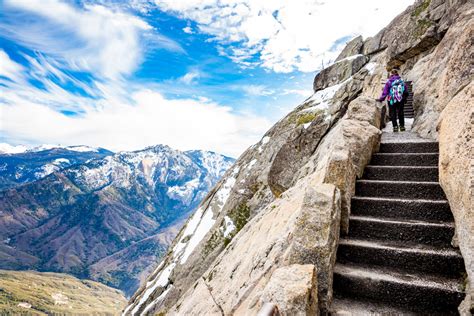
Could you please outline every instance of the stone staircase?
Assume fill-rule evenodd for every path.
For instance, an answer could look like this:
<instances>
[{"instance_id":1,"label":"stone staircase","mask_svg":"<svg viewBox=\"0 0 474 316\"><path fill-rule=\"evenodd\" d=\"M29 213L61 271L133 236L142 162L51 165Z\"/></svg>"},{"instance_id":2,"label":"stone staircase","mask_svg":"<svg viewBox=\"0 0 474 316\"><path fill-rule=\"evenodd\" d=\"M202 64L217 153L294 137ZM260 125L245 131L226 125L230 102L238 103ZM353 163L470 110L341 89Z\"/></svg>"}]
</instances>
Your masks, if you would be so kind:
<instances>
[{"instance_id":1,"label":"stone staircase","mask_svg":"<svg viewBox=\"0 0 474 316\"><path fill-rule=\"evenodd\" d=\"M456 315L458 306L464 297L462 281L465 272L463 259L459 251L451 246L454 229L453 217L447 200L438 182L438 143L428 142L409 132L392 135L387 127L382 136L382 141L379 153L374 154L362 177L356 184L356 193L352 200L349 233L346 237L341 235L334 274L334 300L330 314L339 315L417 315Z\"/></svg>"},{"instance_id":2,"label":"stone staircase","mask_svg":"<svg viewBox=\"0 0 474 316\"><path fill-rule=\"evenodd\" d=\"M406 81L407 89L409 94L408 95L407 100L404 107L404 117L407 118L414 118L413 98L413 91L412 82L410 81Z\"/></svg>"}]
</instances>

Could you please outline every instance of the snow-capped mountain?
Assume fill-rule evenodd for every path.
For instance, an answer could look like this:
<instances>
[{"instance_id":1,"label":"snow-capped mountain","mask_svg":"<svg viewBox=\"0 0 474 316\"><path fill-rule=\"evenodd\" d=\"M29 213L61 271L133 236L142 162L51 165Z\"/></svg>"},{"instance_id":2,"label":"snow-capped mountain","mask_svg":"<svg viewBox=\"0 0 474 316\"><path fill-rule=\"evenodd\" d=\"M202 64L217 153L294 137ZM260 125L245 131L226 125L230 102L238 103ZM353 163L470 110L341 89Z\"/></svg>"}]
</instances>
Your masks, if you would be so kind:
<instances>
[{"instance_id":1,"label":"snow-capped mountain","mask_svg":"<svg viewBox=\"0 0 474 316\"><path fill-rule=\"evenodd\" d=\"M181 152L166 146L159 145L137 151L112 154L57 170L42 178L20 186L0 191L0 241L0 268L17 269L31 268L40 270L68 272L80 277L88 277L125 290L129 294L133 293L157 260L166 250L182 223L229 167L233 164L234 160L212 152L198 151ZM55 158L49 165L60 164L69 157ZM69 150L56 148L34 153L55 152ZM4 158L15 157L21 154L0 156ZM83 151L74 153L82 156ZM20 155L32 155L26 152Z\"/></svg>"},{"instance_id":2,"label":"snow-capped mountain","mask_svg":"<svg viewBox=\"0 0 474 316\"><path fill-rule=\"evenodd\" d=\"M0 146L0 190L10 188L40 179L52 173L74 165L83 163L92 159L103 158L114 153L110 151L102 148L96 148L85 146L67 146L43 145L31 148L24 146L13 146L3 143Z\"/></svg>"}]
</instances>

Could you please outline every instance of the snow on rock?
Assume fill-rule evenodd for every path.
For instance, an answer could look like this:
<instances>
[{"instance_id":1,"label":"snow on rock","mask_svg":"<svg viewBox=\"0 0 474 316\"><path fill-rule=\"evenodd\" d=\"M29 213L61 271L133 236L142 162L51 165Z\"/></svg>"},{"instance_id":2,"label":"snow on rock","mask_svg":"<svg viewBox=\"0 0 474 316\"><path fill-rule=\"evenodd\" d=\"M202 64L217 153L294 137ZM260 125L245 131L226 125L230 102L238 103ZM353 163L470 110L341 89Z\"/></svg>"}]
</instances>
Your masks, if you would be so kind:
<instances>
[{"instance_id":1,"label":"snow on rock","mask_svg":"<svg viewBox=\"0 0 474 316\"><path fill-rule=\"evenodd\" d=\"M150 287L147 288L144 293L139 302L136 306L132 311L132 315L136 314L140 308L148 299L153 292L159 287L165 287L169 282L169 277L174 268L176 264L172 263L163 270L161 272L157 277ZM126 310L125 313L127 312Z\"/></svg>"},{"instance_id":2,"label":"snow on rock","mask_svg":"<svg viewBox=\"0 0 474 316\"><path fill-rule=\"evenodd\" d=\"M173 287L174 286L169 286L163 293L154 300L145 308L141 314L142 315L147 315L147 314L153 307L164 299L168 293Z\"/></svg>"},{"instance_id":3,"label":"snow on rock","mask_svg":"<svg viewBox=\"0 0 474 316\"><path fill-rule=\"evenodd\" d=\"M333 98L335 94L339 89L346 81L345 82L331 86L325 89L316 92L305 102L312 104L312 106L299 112L314 112L318 110L327 110L329 107L331 99Z\"/></svg>"},{"instance_id":4,"label":"snow on rock","mask_svg":"<svg viewBox=\"0 0 474 316\"><path fill-rule=\"evenodd\" d=\"M200 179L198 178L194 178L196 179L191 180L180 186L175 186L169 187L167 191L167 195L171 198L177 200L183 200L187 202L191 201L197 188L198 188L200 183Z\"/></svg>"},{"instance_id":5,"label":"snow on rock","mask_svg":"<svg viewBox=\"0 0 474 316\"><path fill-rule=\"evenodd\" d=\"M56 159L52 162L54 165L69 164L70 164L70 160L65 158L60 158Z\"/></svg>"},{"instance_id":6,"label":"snow on rock","mask_svg":"<svg viewBox=\"0 0 474 316\"><path fill-rule=\"evenodd\" d=\"M41 167L40 171L34 173L35 177L39 179L44 177L56 171L60 170L60 168L55 164L46 164Z\"/></svg>"},{"instance_id":7,"label":"snow on rock","mask_svg":"<svg viewBox=\"0 0 474 316\"><path fill-rule=\"evenodd\" d=\"M202 165L209 173L216 177L221 177L223 174L229 167L231 163L225 156L219 155L213 152L200 151L196 151L196 153L199 153L199 157Z\"/></svg>"},{"instance_id":8,"label":"snow on rock","mask_svg":"<svg viewBox=\"0 0 474 316\"><path fill-rule=\"evenodd\" d=\"M364 66L368 71L370 75L373 75L377 64L374 62L370 62Z\"/></svg>"},{"instance_id":9,"label":"snow on rock","mask_svg":"<svg viewBox=\"0 0 474 316\"><path fill-rule=\"evenodd\" d=\"M256 164L257 160L258 159L254 159L247 165L246 169L248 170L252 169L252 167Z\"/></svg>"},{"instance_id":10,"label":"snow on rock","mask_svg":"<svg viewBox=\"0 0 474 316\"><path fill-rule=\"evenodd\" d=\"M69 147L64 147L65 149L78 152L98 152L98 148L86 146L67 146Z\"/></svg>"},{"instance_id":11,"label":"snow on rock","mask_svg":"<svg viewBox=\"0 0 474 316\"><path fill-rule=\"evenodd\" d=\"M261 144L258 149L259 153L262 153L264 145L265 145L270 141L270 137L268 136L266 136L262 138L261 143Z\"/></svg>"},{"instance_id":12,"label":"snow on rock","mask_svg":"<svg viewBox=\"0 0 474 316\"><path fill-rule=\"evenodd\" d=\"M231 218L227 216L225 216L224 219L225 225L225 229L223 233L224 238L228 237L236 228L236 227Z\"/></svg>"},{"instance_id":13,"label":"snow on rock","mask_svg":"<svg viewBox=\"0 0 474 316\"><path fill-rule=\"evenodd\" d=\"M208 208L204 214L195 231L188 242L186 247L181 257L180 264L184 264L199 243L209 231L212 227L216 221L213 217L213 213L211 209L212 208Z\"/></svg>"},{"instance_id":14,"label":"snow on rock","mask_svg":"<svg viewBox=\"0 0 474 316\"><path fill-rule=\"evenodd\" d=\"M227 200L236 181L236 176L239 171L239 167L236 167L233 172L231 176L226 180L222 186L218 191L216 194L218 201L220 207L223 207L227 201Z\"/></svg>"}]
</instances>

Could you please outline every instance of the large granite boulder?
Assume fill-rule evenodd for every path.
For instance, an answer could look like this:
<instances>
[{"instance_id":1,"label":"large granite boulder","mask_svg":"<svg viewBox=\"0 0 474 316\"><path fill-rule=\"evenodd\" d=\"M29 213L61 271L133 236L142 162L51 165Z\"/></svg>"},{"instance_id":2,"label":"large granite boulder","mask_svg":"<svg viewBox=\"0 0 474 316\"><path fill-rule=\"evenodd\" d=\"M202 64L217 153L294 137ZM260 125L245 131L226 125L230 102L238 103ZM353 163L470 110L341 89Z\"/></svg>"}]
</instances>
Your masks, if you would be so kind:
<instances>
[{"instance_id":1,"label":"large granite boulder","mask_svg":"<svg viewBox=\"0 0 474 316\"><path fill-rule=\"evenodd\" d=\"M309 264L305 265L294 264L276 269L272 274L270 279L264 289L260 299L262 303L268 303L277 306L279 314L283 316L302 315L300 316L313 315L319 315L317 296L317 282L316 273L314 265Z\"/></svg>"},{"instance_id":2,"label":"large granite boulder","mask_svg":"<svg viewBox=\"0 0 474 316\"><path fill-rule=\"evenodd\" d=\"M362 36L358 36L349 41L342 51L338 56L335 61L337 62L350 57L361 54L364 43Z\"/></svg>"},{"instance_id":3,"label":"large granite boulder","mask_svg":"<svg viewBox=\"0 0 474 316\"><path fill-rule=\"evenodd\" d=\"M355 55L341 60L322 70L317 74L314 80L313 85L313 90L316 92L326 88L342 82L348 79L355 74L368 62L369 58L363 55Z\"/></svg>"}]
</instances>

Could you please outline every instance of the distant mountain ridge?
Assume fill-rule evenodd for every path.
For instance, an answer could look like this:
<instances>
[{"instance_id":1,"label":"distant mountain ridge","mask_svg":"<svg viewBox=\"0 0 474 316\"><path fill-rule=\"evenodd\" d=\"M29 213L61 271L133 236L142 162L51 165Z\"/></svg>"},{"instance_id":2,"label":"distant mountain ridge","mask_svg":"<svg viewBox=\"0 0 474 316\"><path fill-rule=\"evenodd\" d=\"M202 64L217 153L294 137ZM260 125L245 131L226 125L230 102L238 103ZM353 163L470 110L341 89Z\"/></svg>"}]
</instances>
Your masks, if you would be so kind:
<instances>
[{"instance_id":1,"label":"distant mountain ridge","mask_svg":"<svg viewBox=\"0 0 474 316\"><path fill-rule=\"evenodd\" d=\"M164 252L179 228L179 224L194 210L210 189L233 163L233 159L212 152L200 151L182 152L163 145L159 145L132 152L113 153L100 149L94 152L74 152L60 147L43 151L17 154L0 155L0 166L6 163L7 167L0 171L0 179L12 177L8 164L18 160L26 166L33 166L22 179L27 179L24 184L0 191L0 254L0 269L33 269L71 273L79 277L89 277L115 287L125 290L127 294L132 294L158 257ZM36 180L34 174L36 166L52 164L52 160L65 159L79 162L58 170ZM88 158L92 155L103 155L96 158Z\"/></svg>"},{"instance_id":2,"label":"distant mountain ridge","mask_svg":"<svg viewBox=\"0 0 474 316\"><path fill-rule=\"evenodd\" d=\"M44 145L28 149L26 146L11 146L7 144L0 144L0 190L10 188L41 179L50 174L74 165L84 163L90 160L104 157L114 154L110 151L102 148L96 148L85 146L56 146Z\"/></svg>"}]
</instances>

